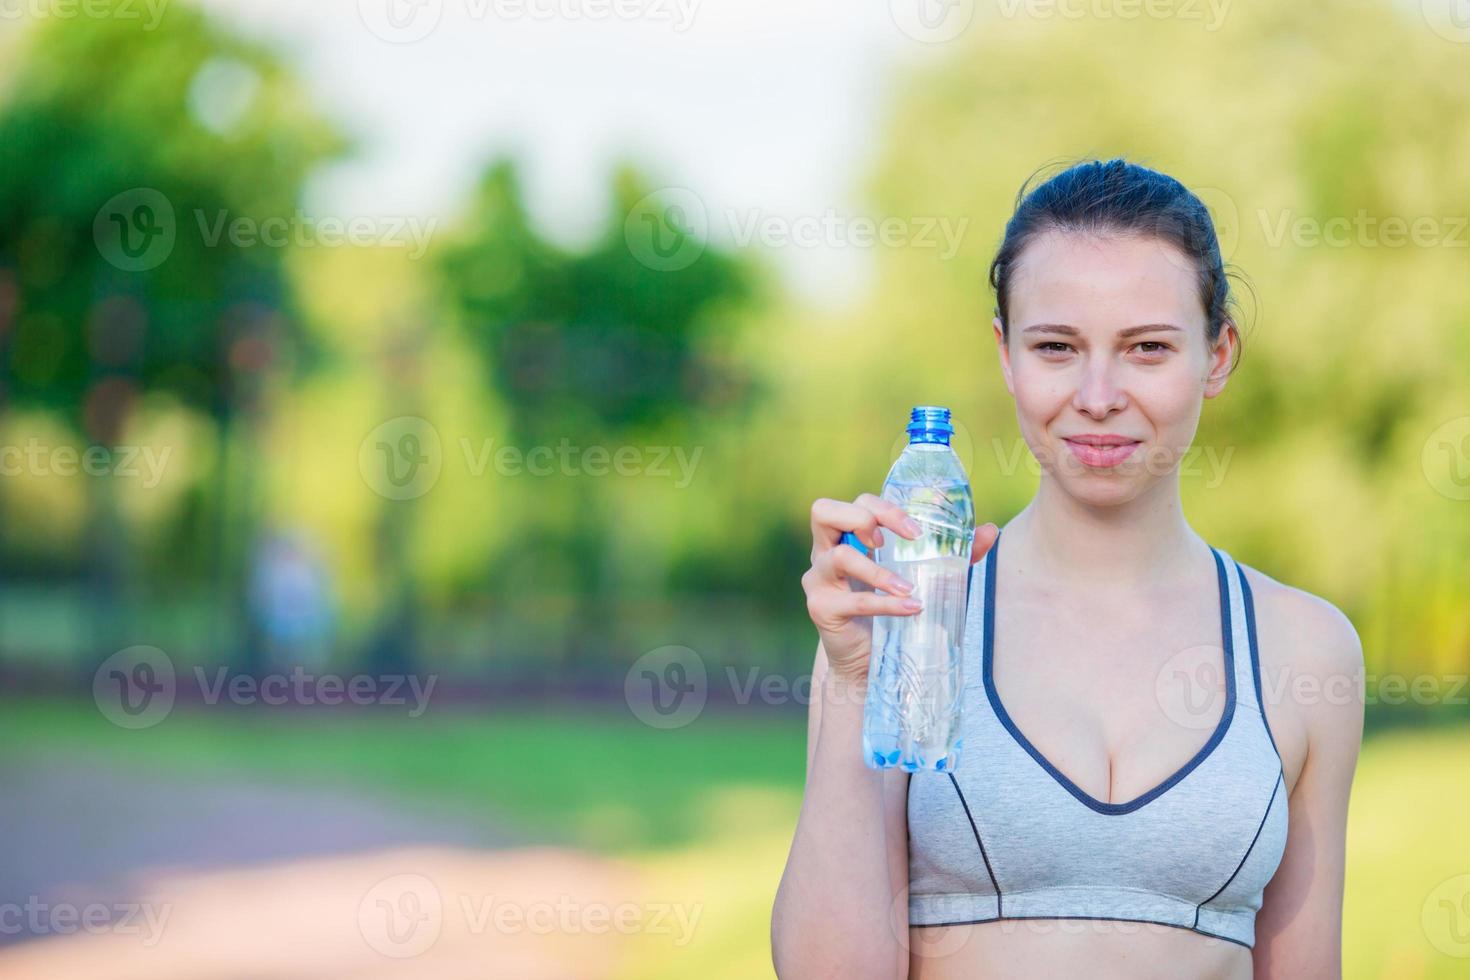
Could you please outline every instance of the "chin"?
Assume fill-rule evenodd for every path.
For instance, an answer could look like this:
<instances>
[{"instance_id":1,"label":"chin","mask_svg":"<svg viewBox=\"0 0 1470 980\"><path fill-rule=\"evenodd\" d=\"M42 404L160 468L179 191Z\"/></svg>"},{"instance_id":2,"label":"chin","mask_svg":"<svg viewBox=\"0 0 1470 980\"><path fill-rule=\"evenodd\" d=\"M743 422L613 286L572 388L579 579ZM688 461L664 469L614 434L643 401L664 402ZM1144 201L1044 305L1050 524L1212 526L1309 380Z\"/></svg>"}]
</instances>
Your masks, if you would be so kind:
<instances>
[{"instance_id":1,"label":"chin","mask_svg":"<svg viewBox=\"0 0 1470 980\"><path fill-rule=\"evenodd\" d=\"M1091 506L1102 507L1113 506L1129 502L1138 496L1143 488L1133 480L1105 477L1084 476L1080 478L1070 477L1060 480L1061 484L1068 494L1080 502Z\"/></svg>"},{"instance_id":2,"label":"chin","mask_svg":"<svg viewBox=\"0 0 1470 980\"><path fill-rule=\"evenodd\" d=\"M1131 459L1119 466L1110 468L1086 467L1071 455L1064 443L1061 451L1068 454L1065 459L1051 475L1068 494L1081 502L1095 506L1107 506L1125 503L1138 497L1150 484L1149 475L1141 460ZM1140 454L1149 444L1144 444L1134 455Z\"/></svg>"}]
</instances>

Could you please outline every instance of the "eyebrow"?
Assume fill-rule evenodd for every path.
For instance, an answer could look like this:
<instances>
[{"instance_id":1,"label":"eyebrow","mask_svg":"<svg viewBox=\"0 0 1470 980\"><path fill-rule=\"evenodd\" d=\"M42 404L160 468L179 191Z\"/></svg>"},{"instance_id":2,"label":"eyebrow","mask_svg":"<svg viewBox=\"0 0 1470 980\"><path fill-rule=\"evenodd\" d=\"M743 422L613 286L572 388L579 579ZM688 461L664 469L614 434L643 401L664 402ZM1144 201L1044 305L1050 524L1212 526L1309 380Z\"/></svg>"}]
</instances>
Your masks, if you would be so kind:
<instances>
[{"instance_id":1,"label":"eyebrow","mask_svg":"<svg viewBox=\"0 0 1470 980\"><path fill-rule=\"evenodd\" d=\"M1054 333L1071 336L1077 336L1081 333L1076 327L1065 324L1056 324L1044 323L1029 326L1022 330L1021 334L1042 333ZM1182 332L1181 328L1171 324L1163 323L1153 323L1129 327L1119 331L1117 335L1121 338L1127 338L1138 334L1159 331Z\"/></svg>"}]
</instances>

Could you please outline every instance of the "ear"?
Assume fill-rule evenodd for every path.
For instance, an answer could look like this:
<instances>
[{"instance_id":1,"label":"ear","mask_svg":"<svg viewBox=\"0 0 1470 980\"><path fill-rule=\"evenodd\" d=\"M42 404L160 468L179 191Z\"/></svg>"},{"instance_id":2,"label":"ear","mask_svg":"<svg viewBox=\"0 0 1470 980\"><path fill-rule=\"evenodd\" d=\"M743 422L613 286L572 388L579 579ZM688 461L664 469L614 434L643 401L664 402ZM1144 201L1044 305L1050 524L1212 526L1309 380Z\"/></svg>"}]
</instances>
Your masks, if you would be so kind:
<instances>
[{"instance_id":1,"label":"ear","mask_svg":"<svg viewBox=\"0 0 1470 980\"><path fill-rule=\"evenodd\" d=\"M1001 319L997 315L992 322L995 341L998 349L1004 380L1007 388L1011 395L1015 394L1013 385L1009 352Z\"/></svg>"},{"instance_id":2,"label":"ear","mask_svg":"<svg viewBox=\"0 0 1470 980\"><path fill-rule=\"evenodd\" d=\"M1226 320L1214 349L1210 352L1208 364L1209 370L1205 381L1204 398L1216 398L1223 390L1227 382L1232 359L1240 341L1238 330L1232 320Z\"/></svg>"}]
</instances>

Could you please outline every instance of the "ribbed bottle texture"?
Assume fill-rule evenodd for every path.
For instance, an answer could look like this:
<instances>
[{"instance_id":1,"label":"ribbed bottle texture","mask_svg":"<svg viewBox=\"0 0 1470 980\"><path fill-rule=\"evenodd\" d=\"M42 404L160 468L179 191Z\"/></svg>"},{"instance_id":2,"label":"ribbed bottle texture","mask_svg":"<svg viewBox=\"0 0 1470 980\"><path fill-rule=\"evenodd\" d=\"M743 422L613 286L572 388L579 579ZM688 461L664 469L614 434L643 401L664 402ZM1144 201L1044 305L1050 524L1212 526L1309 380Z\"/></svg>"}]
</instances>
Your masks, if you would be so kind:
<instances>
[{"instance_id":1,"label":"ribbed bottle texture","mask_svg":"<svg viewBox=\"0 0 1470 980\"><path fill-rule=\"evenodd\" d=\"M960 461L949 445L952 428L949 409L931 406L914 407L907 429L910 441L886 478L881 496L903 507L923 531L916 539L907 539L888 529L873 559L915 585L914 595L923 601L923 609L912 616L873 616L871 655L863 723L863 754L869 767L952 772L959 765L963 642L969 568L975 517L970 485Z\"/></svg>"}]
</instances>

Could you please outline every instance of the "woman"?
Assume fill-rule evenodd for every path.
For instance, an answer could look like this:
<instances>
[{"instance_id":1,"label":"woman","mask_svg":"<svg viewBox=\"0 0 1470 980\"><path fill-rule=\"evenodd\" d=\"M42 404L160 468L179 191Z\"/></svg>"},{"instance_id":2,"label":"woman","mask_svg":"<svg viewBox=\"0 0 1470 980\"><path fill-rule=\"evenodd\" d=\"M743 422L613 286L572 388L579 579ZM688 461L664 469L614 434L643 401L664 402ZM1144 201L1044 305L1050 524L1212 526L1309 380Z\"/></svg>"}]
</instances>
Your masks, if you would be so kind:
<instances>
[{"instance_id":1,"label":"woman","mask_svg":"<svg viewBox=\"0 0 1470 980\"><path fill-rule=\"evenodd\" d=\"M903 510L867 493L850 503L821 499L812 506L813 562L802 581L819 635L810 708L806 794L772 917L773 960L782 978L1168 977L1172 978L1339 977L1346 810L1362 727L1362 650L1354 627L1332 604L1239 563L1192 531L1182 512L1177 472L1197 429L1203 399L1220 396L1241 344L1216 233L1201 201L1171 177L1121 160L1074 165L1021 196L989 275L998 300L993 335L1023 437L1043 468L1036 497L1001 529L988 522L975 533L964 656L963 755L955 773L868 769L859 748L872 615L913 615L910 586L840 539L848 531L871 549L888 533L915 534Z\"/></svg>"}]
</instances>

